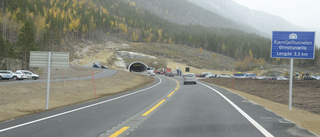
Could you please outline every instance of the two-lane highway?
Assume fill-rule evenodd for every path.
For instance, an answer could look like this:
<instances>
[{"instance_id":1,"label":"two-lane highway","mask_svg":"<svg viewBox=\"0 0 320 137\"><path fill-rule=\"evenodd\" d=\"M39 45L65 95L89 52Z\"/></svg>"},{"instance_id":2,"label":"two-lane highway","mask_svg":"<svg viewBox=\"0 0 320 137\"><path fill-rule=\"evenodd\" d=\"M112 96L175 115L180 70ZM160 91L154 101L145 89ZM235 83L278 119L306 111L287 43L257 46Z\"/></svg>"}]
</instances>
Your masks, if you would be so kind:
<instances>
[{"instance_id":1,"label":"two-lane highway","mask_svg":"<svg viewBox=\"0 0 320 137\"><path fill-rule=\"evenodd\" d=\"M315 136L309 132L282 118L258 105L251 102L227 90L204 83L181 85L183 79L177 76L174 79L162 76L158 76L157 80L151 85L142 89L121 94L90 102L29 116L6 122L0 123L0 137L41 137L45 136L68 137L128 136L139 137L183 137L206 136L210 137L215 136L244 136L248 137L269 136Z\"/></svg>"}]
</instances>

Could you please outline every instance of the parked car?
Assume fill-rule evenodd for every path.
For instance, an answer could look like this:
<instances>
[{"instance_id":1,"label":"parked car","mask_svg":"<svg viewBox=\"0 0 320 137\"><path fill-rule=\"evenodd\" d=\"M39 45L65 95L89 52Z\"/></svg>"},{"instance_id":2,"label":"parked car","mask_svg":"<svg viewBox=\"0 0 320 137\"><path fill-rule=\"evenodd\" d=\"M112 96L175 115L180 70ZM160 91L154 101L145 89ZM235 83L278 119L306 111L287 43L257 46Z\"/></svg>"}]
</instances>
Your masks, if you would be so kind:
<instances>
[{"instance_id":1,"label":"parked car","mask_svg":"<svg viewBox=\"0 0 320 137\"><path fill-rule=\"evenodd\" d=\"M277 77L275 76L273 77L269 77L266 79L271 80L277 80Z\"/></svg>"},{"instance_id":2,"label":"parked car","mask_svg":"<svg viewBox=\"0 0 320 137\"><path fill-rule=\"evenodd\" d=\"M282 76L280 76L276 78L278 79L276 80L287 80L289 79Z\"/></svg>"},{"instance_id":3,"label":"parked car","mask_svg":"<svg viewBox=\"0 0 320 137\"><path fill-rule=\"evenodd\" d=\"M102 65L101 68L104 69L108 69L108 67L104 65Z\"/></svg>"},{"instance_id":4,"label":"parked car","mask_svg":"<svg viewBox=\"0 0 320 137\"><path fill-rule=\"evenodd\" d=\"M230 76L225 74L221 74L220 77L223 78L230 78Z\"/></svg>"},{"instance_id":5,"label":"parked car","mask_svg":"<svg viewBox=\"0 0 320 137\"><path fill-rule=\"evenodd\" d=\"M268 79L268 77L264 76L257 76L253 79Z\"/></svg>"},{"instance_id":6,"label":"parked car","mask_svg":"<svg viewBox=\"0 0 320 137\"><path fill-rule=\"evenodd\" d=\"M0 71L0 79L8 80L11 79L15 80L19 79L17 74L16 74L11 71L3 70L4 71ZM21 79L21 76L20 77Z\"/></svg>"},{"instance_id":7,"label":"parked car","mask_svg":"<svg viewBox=\"0 0 320 137\"><path fill-rule=\"evenodd\" d=\"M214 74L208 74L203 78L215 78L217 76Z\"/></svg>"},{"instance_id":8,"label":"parked car","mask_svg":"<svg viewBox=\"0 0 320 137\"><path fill-rule=\"evenodd\" d=\"M184 82L184 84L188 83L192 83L197 84L197 79L194 73L188 73L183 76Z\"/></svg>"},{"instance_id":9,"label":"parked car","mask_svg":"<svg viewBox=\"0 0 320 137\"><path fill-rule=\"evenodd\" d=\"M17 70L16 73L22 73L23 74L22 79L31 79L35 80L39 79L39 75L37 74L32 73L31 71L25 70Z\"/></svg>"},{"instance_id":10,"label":"parked car","mask_svg":"<svg viewBox=\"0 0 320 137\"><path fill-rule=\"evenodd\" d=\"M317 80L317 78L313 76L306 76L305 75L304 80Z\"/></svg>"},{"instance_id":11,"label":"parked car","mask_svg":"<svg viewBox=\"0 0 320 137\"><path fill-rule=\"evenodd\" d=\"M16 74L18 79L21 80L25 79L26 77L26 76L24 73L20 72L15 72L15 74Z\"/></svg>"},{"instance_id":12,"label":"parked car","mask_svg":"<svg viewBox=\"0 0 320 137\"><path fill-rule=\"evenodd\" d=\"M96 68L101 68L101 66L97 64L93 64L93 67Z\"/></svg>"},{"instance_id":13,"label":"parked car","mask_svg":"<svg viewBox=\"0 0 320 137\"><path fill-rule=\"evenodd\" d=\"M211 74L211 72L205 72L201 73L199 77L204 77Z\"/></svg>"}]
</instances>

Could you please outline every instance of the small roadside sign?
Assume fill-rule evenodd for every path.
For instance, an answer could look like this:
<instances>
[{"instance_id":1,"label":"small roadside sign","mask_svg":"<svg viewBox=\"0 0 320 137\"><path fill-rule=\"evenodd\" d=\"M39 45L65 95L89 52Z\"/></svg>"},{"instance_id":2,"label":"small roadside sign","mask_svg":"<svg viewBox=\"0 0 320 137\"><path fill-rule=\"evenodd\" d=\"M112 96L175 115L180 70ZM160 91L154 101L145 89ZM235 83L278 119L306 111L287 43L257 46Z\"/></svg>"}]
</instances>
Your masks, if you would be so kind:
<instances>
[{"instance_id":1,"label":"small roadside sign","mask_svg":"<svg viewBox=\"0 0 320 137\"><path fill-rule=\"evenodd\" d=\"M69 52L51 52L50 60L51 62L50 67L55 68L69 68ZM29 66L32 67L48 67L48 64L49 52L41 51L30 51L30 62Z\"/></svg>"},{"instance_id":2,"label":"small roadside sign","mask_svg":"<svg viewBox=\"0 0 320 137\"><path fill-rule=\"evenodd\" d=\"M46 102L46 106L45 110L48 110L49 106L50 83L51 67L55 67L58 68L60 67L69 68L69 52L54 52L36 51L30 51L30 55L29 66L32 67L47 67L47 91Z\"/></svg>"},{"instance_id":3,"label":"small roadside sign","mask_svg":"<svg viewBox=\"0 0 320 137\"><path fill-rule=\"evenodd\" d=\"M271 54L271 58L286 58L305 59L314 59L315 45L315 32L309 32L289 31L273 31L272 37Z\"/></svg>"},{"instance_id":4,"label":"small roadside sign","mask_svg":"<svg viewBox=\"0 0 320 137\"><path fill-rule=\"evenodd\" d=\"M189 72L190 70L189 66L188 68L187 66L185 69L186 72Z\"/></svg>"}]
</instances>

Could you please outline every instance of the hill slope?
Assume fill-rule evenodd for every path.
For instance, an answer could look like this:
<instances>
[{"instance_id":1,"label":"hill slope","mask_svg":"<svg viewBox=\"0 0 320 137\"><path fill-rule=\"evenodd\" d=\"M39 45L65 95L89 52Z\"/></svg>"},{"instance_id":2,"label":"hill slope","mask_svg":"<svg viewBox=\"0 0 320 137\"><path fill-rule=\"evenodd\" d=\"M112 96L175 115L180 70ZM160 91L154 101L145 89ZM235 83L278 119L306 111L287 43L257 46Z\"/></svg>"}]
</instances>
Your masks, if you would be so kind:
<instances>
[{"instance_id":1,"label":"hill slope","mask_svg":"<svg viewBox=\"0 0 320 137\"><path fill-rule=\"evenodd\" d=\"M282 30L284 31L295 30L299 31L304 29L295 25L287 21L280 17L267 13L261 11L253 10L252 10L237 3L231 0L187 0L189 1L212 12L229 19L239 24L244 24L249 26L257 30L266 34L270 37L273 30Z\"/></svg>"},{"instance_id":2,"label":"hill slope","mask_svg":"<svg viewBox=\"0 0 320 137\"><path fill-rule=\"evenodd\" d=\"M230 28L240 30L247 32L252 32L260 34L262 34L262 33L255 29L243 23L242 24L233 20L226 18L225 17L206 9L189 2L188 0L158 0L154 1L146 0L135 0L136 4L138 7L146 9L152 13L157 15L160 17L173 22L180 24L188 25L189 24L199 24L199 25L215 27L220 28Z\"/></svg>"}]
</instances>

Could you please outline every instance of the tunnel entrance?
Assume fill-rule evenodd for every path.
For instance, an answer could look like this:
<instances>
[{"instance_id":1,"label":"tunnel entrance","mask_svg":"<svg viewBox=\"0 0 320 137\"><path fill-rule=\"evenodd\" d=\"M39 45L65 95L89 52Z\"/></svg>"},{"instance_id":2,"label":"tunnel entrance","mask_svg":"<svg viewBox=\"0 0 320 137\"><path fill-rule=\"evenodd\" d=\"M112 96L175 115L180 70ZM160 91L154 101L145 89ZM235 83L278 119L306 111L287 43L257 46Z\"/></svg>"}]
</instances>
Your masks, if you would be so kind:
<instances>
[{"instance_id":1,"label":"tunnel entrance","mask_svg":"<svg viewBox=\"0 0 320 137\"><path fill-rule=\"evenodd\" d=\"M142 72L146 71L148 67L145 63L141 62L137 62L139 61L131 63L128 67L128 71L131 72Z\"/></svg>"}]
</instances>

